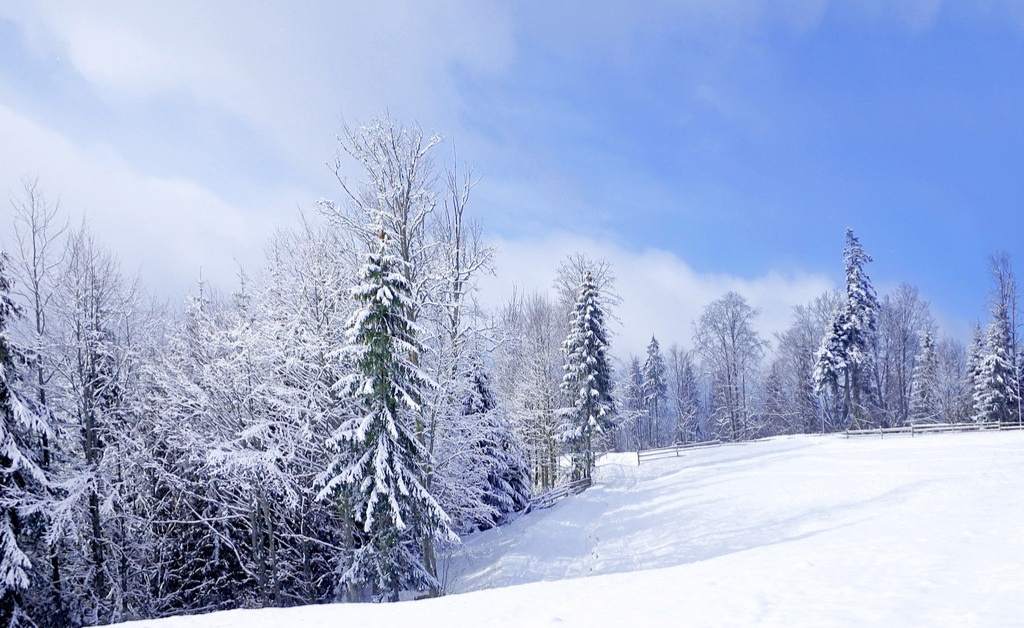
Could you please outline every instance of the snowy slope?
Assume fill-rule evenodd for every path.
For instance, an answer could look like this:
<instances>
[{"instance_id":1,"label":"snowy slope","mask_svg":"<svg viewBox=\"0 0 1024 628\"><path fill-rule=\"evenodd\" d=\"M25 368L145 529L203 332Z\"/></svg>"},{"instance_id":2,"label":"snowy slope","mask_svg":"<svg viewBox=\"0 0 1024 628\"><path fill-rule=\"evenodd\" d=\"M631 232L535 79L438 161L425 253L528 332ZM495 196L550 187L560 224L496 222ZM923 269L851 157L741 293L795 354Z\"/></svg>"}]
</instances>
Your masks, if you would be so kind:
<instances>
[{"instance_id":1,"label":"snowy slope","mask_svg":"<svg viewBox=\"0 0 1024 628\"><path fill-rule=\"evenodd\" d=\"M850 440L834 437L797 437L690 452L683 457L636 466L635 457L617 454L602 461L596 487L547 511L527 515L508 526L472 536L450 560L450 589L467 594L391 605L339 605L278 610L238 611L133 624L137 626L249 628L268 626L538 626L687 625L691 626L1024 625L1024 433L984 433Z\"/></svg>"}]
</instances>

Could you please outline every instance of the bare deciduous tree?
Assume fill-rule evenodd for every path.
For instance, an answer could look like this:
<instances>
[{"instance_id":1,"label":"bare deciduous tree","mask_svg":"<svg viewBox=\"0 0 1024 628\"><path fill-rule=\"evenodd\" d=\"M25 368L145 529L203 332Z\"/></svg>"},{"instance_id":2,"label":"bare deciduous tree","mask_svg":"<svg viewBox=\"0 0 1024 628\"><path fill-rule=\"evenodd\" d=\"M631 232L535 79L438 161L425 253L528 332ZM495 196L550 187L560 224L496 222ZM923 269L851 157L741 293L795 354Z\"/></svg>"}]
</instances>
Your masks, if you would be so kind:
<instances>
[{"instance_id":1,"label":"bare deciduous tree","mask_svg":"<svg viewBox=\"0 0 1024 628\"><path fill-rule=\"evenodd\" d=\"M758 313L742 296L734 292L729 292L721 298L709 304L696 324L695 335L695 345L701 357L713 390L714 415L725 437L735 441L745 438L752 408L750 402L757 369L768 345L753 328L753 322Z\"/></svg>"}]
</instances>

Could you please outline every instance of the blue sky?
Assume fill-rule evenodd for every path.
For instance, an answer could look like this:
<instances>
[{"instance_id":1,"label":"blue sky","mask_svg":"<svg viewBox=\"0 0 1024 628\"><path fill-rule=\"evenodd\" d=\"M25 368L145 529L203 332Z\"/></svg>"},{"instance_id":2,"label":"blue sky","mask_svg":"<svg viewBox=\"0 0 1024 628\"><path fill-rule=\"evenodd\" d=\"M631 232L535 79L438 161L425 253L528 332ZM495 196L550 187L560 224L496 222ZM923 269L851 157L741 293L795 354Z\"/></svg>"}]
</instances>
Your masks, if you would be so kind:
<instances>
[{"instance_id":1,"label":"blue sky","mask_svg":"<svg viewBox=\"0 0 1024 628\"><path fill-rule=\"evenodd\" d=\"M741 289L762 309L766 334L784 325L791 305L840 280L839 253L844 226L853 226L876 259L872 272L882 291L905 280L920 287L946 331L959 335L985 311L987 255L1001 249L1022 260L1024 181L1019 172L1024 144L1024 9L1010 2L694 0L674 3L358 3L179 3L54 3L13 1L0 6L0 137L0 189L14 193L19 177L36 174L69 211L86 213L126 264L174 297L202 272L228 284L238 263L257 264L267 235L319 198L338 196L326 167L341 123L356 124L384 110L440 133L479 177L475 206L501 252L494 296L513 283L546 287L558 255L577 247L616 261L624 288L624 343L631 347L651 333L686 342L694 312L724 289Z\"/></svg>"}]
</instances>

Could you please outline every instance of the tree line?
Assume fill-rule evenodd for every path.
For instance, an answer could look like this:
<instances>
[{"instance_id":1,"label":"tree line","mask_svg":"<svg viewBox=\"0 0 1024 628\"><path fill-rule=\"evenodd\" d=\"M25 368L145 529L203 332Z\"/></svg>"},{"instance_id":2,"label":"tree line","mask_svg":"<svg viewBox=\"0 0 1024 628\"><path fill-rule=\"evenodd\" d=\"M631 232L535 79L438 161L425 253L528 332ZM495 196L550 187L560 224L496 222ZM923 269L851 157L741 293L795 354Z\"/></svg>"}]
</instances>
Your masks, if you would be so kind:
<instances>
[{"instance_id":1,"label":"tree line","mask_svg":"<svg viewBox=\"0 0 1024 628\"><path fill-rule=\"evenodd\" d=\"M618 300L612 267L581 255L570 256L556 271L553 292L513 293L502 307L486 312L475 299L478 277L492 270L493 254L469 208L474 178L438 157L439 138L384 116L343 134L334 170L341 200L323 201L295 227L281 230L267 243L265 263L252 276L242 270L230 295L200 281L182 305L161 303L122 271L116 257L84 223L74 229L34 180L14 198L13 247L0 258L0 624L16 626L83 625L233 608L376 600L445 593L450 558L462 535L503 524L525 512L534 493L592 474L599 453L715 438L732 440L918 421L1020 420L1015 284L1008 258L996 257L992 321L968 349L938 336L926 303L910 286L878 300L866 271L870 258L851 231L846 235L846 292L831 292L795 310L793 325L770 343L756 331L757 312L736 292L710 303L694 327L692 351L651 340L646 356L616 364L611 351Z\"/></svg>"},{"instance_id":2,"label":"tree line","mask_svg":"<svg viewBox=\"0 0 1024 628\"><path fill-rule=\"evenodd\" d=\"M927 302L915 287L905 284L879 299L867 270L872 260L852 230L847 230L843 252L845 290L826 292L807 304L794 307L792 324L770 341L756 330L757 311L739 294L731 292L708 305L694 326L692 350L673 345L665 355L653 337L643 358L629 357L619 383L624 409L613 445L622 451L711 438L733 441L785 434L834 432L844 430L932 423L990 422L1021 423L1024 359L1017 336L1017 286L1009 256L1000 253L990 258L993 284L988 323L975 325L970 346L940 334Z\"/></svg>"}]
</instances>

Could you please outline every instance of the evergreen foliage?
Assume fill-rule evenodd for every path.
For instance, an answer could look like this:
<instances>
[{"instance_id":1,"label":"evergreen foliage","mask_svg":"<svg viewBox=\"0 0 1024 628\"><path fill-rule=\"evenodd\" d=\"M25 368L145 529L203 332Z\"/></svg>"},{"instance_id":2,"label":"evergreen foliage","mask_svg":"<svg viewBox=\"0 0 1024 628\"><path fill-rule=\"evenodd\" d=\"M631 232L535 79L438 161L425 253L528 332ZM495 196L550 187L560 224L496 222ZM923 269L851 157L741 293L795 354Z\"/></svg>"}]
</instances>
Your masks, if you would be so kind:
<instances>
[{"instance_id":1,"label":"evergreen foliage","mask_svg":"<svg viewBox=\"0 0 1024 628\"><path fill-rule=\"evenodd\" d=\"M7 275L8 257L0 250L0 625L9 626L34 625L27 611L24 597L30 585L32 563L22 546L29 519L35 516L29 504L43 492L49 481L40 465L38 439L43 436L53 436L48 424L39 411L14 388L19 376L17 367L25 362L25 355L10 339L9 327L21 313L11 297L11 282Z\"/></svg>"},{"instance_id":2,"label":"evergreen foliage","mask_svg":"<svg viewBox=\"0 0 1024 628\"><path fill-rule=\"evenodd\" d=\"M562 411L563 427L561 438L569 447L573 455L575 477L590 477L594 464L594 438L609 432L614 425L615 405L612 394L612 374L608 354L608 337L599 293L591 274L587 272L584 277L572 315L569 333L563 346L565 360L562 390L568 404Z\"/></svg>"},{"instance_id":3,"label":"evergreen foliage","mask_svg":"<svg viewBox=\"0 0 1024 628\"><path fill-rule=\"evenodd\" d=\"M815 386L820 393L830 389L834 394L841 385L844 395L843 412L845 417L852 417L852 427L858 427L865 419L865 399L870 387L870 381L867 376L870 356L869 349L876 334L879 306L875 291L864 266L873 260L864 250L859 240L851 229L847 229L844 256L846 284L845 301L841 310L835 313L831 325L822 341L817 357L814 375Z\"/></svg>"},{"instance_id":4,"label":"evergreen foliage","mask_svg":"<svg viewBox=\"0 0 1024 628\"><path fill-rule=\"evenodd\" d=\"M926 423L937 422L939 418L939 409L937 396L939 369L938 357L936 353L935 344L930 330L924 336L913 374L911 417L914 423Z\"/></svg>"},{"instance_id":5,"label":"evergreen foliage","mask_svg":"<svg viewBox=\"0 0 1024 628\"><path fill-rule=\"evenodd\" d=\"M475 442L480 458L486 466L486 485L483 501L493 512L493 517L488 520L475 522L479 528L484 529L503 522L511 515L528 507L532 492L529 468L525 453L514 433L506 414L499 408L487 373L480 360L474 360L469 375L468 393L463 403L463 414L478 422L480 438Z\"/></svg>"},{"instance_id":6,"label":"evergreen foliage","mask_svg":"<svg viewBox=\"0 0 1024 628\"><path fill-rule=\"evenodd\" d=\"M376 598L397 601L402 590L438 587L437 581L425 567L418 540L421 534L429 534L439 540L456 541L448 516L421 482L429 455L412 429L412 415L420 410L421 390L431 384L415 363L421 350L415 325L408 319L411 306L410 287L400 260L389 254L385 235L369 255L360 275L362 281L351 292L359 306L348 323L348 349L356 365L356 374L342 382L347 392L357 398L359 414L345 420L331 438L339 452L327 469L320 498L346 492L355 520L360 526L360 539L350 565L341 578L343 585L370 585Z\"/></svg>"},{"instance_id":7,"label":"evergreen foliage","mask_svg":"<svg viewBox=\"0 0 1024 628\"><path fill-rule=\"evenodd\" d=\"M984 352L977 364L976 379L974 390L975 420L980 422L993 421L1008 423L1017 422L1017 393L1015 383L1016 371L1012 362L1010 347L1010 329L1008 312L1002 303L997 303L985 337Z\"/></svg>"}]
</instances>

